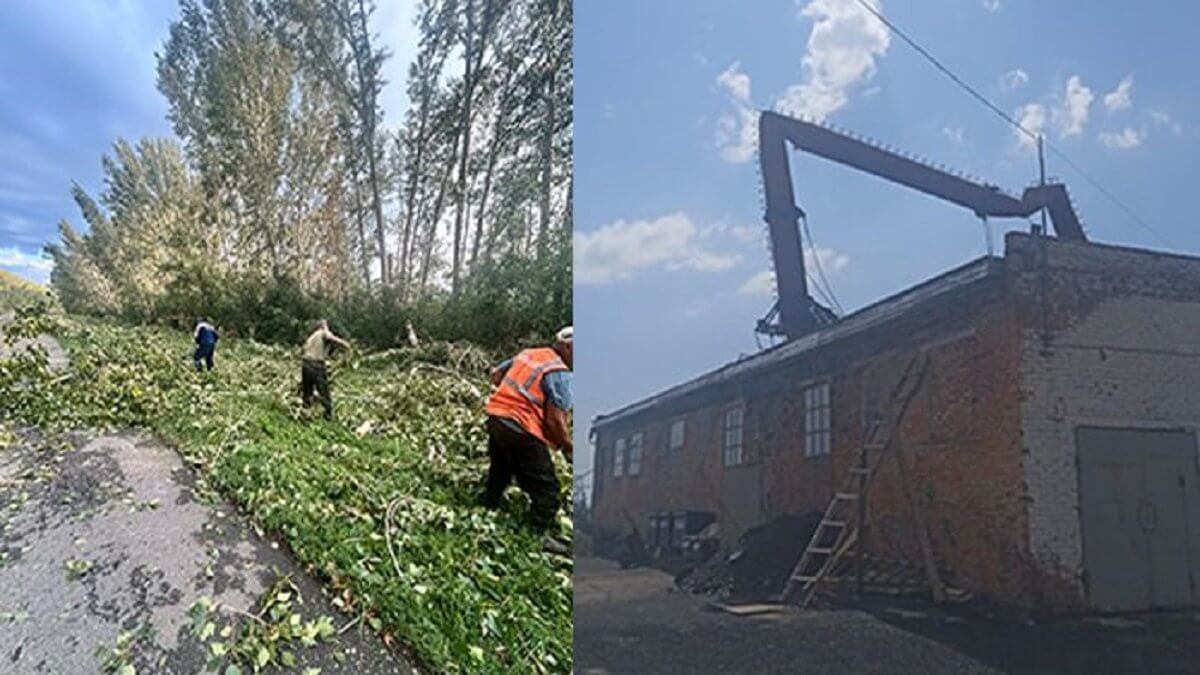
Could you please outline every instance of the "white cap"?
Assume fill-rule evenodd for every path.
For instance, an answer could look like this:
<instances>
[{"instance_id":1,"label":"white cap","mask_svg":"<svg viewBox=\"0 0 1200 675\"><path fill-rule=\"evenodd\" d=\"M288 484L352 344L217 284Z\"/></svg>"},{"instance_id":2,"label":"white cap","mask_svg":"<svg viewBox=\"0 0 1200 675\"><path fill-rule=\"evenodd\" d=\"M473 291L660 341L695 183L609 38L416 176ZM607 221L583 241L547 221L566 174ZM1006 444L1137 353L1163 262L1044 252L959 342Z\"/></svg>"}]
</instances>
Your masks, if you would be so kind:
<instances>
[{"instance_id":1,"label":"white cap","mask_svg":"<svg viewBox=\"0 0 1200 675\"><path fill-rule=\"evenodd\" d=\"M568 344L573 344L573 326L566 326L556 333L555 339L557 343Z\"/></svg>"}]
</instances>

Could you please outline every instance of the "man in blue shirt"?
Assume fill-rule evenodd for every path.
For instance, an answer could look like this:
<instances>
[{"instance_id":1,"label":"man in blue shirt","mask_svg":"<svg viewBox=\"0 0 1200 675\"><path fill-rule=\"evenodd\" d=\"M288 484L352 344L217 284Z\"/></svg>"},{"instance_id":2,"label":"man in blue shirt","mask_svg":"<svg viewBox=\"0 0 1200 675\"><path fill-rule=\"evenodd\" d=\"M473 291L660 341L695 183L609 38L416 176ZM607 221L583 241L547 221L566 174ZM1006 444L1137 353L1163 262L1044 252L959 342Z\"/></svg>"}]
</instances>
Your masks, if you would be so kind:
<instances>
[{"instance_id":1,"label":"man in blue shirt","mask_svg":"<svg viewBox=\"0 0 1200 675\"><path fill-rule=\"evenodd\" d=\"M199 317L194 333L194 339L196 346L194 354L194 365L198 373L202 370L202 363L210 372L214 366L214 360L215 346L219 338L217 330L203 317Z\"/></svg>"}]
</instances>

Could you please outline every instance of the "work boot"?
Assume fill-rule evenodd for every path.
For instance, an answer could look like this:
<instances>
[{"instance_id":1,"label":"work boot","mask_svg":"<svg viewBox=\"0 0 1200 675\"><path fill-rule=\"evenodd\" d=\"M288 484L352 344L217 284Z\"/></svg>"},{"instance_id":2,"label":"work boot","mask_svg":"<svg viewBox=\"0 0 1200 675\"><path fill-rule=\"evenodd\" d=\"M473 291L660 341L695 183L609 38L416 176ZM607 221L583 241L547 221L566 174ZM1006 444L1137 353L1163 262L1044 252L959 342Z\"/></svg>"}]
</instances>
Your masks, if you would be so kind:
<instances>
[{"instance_id":1,"label":"work boot","mask_svg":"<svg viewBox=\"0 0 1200 675\"><path fill-rule=\"evenodd\" d=\"M552 535L547 534L543 537L542 548L543 552L566 557L571 557L571 550L569 546L556 538Z\"/></svg>"}]
</instances>

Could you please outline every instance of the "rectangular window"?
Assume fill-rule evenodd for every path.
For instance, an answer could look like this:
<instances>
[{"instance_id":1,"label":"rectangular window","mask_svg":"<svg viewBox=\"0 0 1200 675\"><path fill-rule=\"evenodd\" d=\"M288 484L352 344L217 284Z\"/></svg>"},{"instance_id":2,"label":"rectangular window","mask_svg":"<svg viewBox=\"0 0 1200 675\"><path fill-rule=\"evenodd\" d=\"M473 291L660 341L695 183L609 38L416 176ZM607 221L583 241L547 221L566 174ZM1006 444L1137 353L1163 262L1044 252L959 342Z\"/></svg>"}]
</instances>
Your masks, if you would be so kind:
<instances>
[{"instance_id":1,"label":"rectangular window","mask_svg":"<svg viewBox=\"0 0 1200 675\"><path fill-rule=\"evenodd\" d=\"M685 437L685 421L681 419L673 421L670 427L668 448L671 450L677 450L683 448Z\"/></svg>"},{"instance_id":2,"label":"rectangular window","mask_svg":"<svg viewBox=\"0 0 1200 675\"><path fill-rule=\"evenodd\" d=\"M825 456L830 454L831 448L830 389L829 382L807 387L802 394L805 406L805 456L810 457Z\"/></svg>"},{"instance_id":3,"label":"rectangular window","mask_svg":"<svg viewBox=\"0 0 1200 675\"><path fill-rule=\"evenodd\" d=\"M639 432L633 435L629 439L628 454L628 468L627 475L634 476L640 475L640 469L642 461L643 449L643 434Z\"/></svg>"},{"instance_id":4,"label":"rectangular window","mask_svg":"<svg viewBox=\"0 0 1200 675\"><path fill-rule=\"evenodd\" d=\"M625 457L625 441L623 438L615 440L613 458L613 477L620 477L624 475Z\"/></svg>"},{"instance_id":5,"label":"rectangular window","mask_svg":"<svg viewBox=\"0 0 1200 675\"><path fill-rule=\"evenodd\" d=\"M744 461L743 444L743 425L744 409L740 406L727 410L724 417L723 434L723 464L728 467L742 465Z\"/></svg>"},{"instance_id":6,"label":"rectangular window","mask_svg":"<svg viewBox=\"0 0 1200 675\"><path fill-rule=\"evenodd\" d=\"M680 549L682 545L684 537L686 536L686 512L677 512L674 514L673 527L670 544L672 549Z\"/></svg>"}]
</instances>

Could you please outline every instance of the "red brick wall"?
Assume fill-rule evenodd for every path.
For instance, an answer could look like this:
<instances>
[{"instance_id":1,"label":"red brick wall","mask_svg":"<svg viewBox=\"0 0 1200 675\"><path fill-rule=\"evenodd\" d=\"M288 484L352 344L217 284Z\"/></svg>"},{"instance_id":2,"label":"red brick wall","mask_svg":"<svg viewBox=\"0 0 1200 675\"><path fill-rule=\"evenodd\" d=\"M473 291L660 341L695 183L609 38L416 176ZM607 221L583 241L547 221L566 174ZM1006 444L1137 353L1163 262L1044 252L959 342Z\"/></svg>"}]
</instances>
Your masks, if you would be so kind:
<instances>
[{"instance_id":1,"label":"red brick wall","mask_svg":"<svg viewBox=\"0 0 1200 675\"><path fill-rule=\"evenodd\" d=\"M824 508L833 487L841 484L858 455L865 409L878 409L913 354L923 348L931 354L931 368L899 431L913 491L923 513L936 557L956 585L1012 602L1066 609L1081 604L1084 592L1073 431L1077 424L1102 422L1200 427L1200 360L1200 260L1113 247L1064 243L1011 233L1006 239L1006 257L989 276L911 306L882 324L822 346L738 380L730 379L635 415L599 424L603 468L611 471L611 440L641 426L647 434L645 470L638 479L601 478L595 509L600 526L624 529L623 509L629 509L643 528L648 512L689 509L721 512L721 417L725 404L741 399L747 407L746 445L752 459L762 464L760 519ZM890 457L882 465L869 498L869 547L877 553L920 561L910 505ZM805 459L801 388L816 377L831 379L833 444L831 459ZM686 409L688 442L679 457L663 459L668 420ZM738 531L727 525L723 539L731 543Z\"/></svg>"},{"instance_id":2,"label":"red brick wall","mask_svg":"<svg viewBox=\"0 0 1200 675\"><path fill-rule=\"evenodd\" d=\"M1019 431L1019 392L1016 365L1020 355L1014 317L1008 302L1000 301L981 309L966 332L914 335L930 355L929 369L899 429L900 452L879 456L879 469L868 502L868 545L876 553L917 562L921 559L910 500L902 486L895 463L898 456L908 466L908 487L920 507L937 562L953 572L951 581L961 587L1021 602L1029 568ZM880 392L883 400L914 353L911 348L885 353L863 365L840 386L839 409L861 416L863 392ZM835 476L842 481L857 458L861 426L848 422L839 426L835 446Z\"/></svg>"},{"instance_id":3,"label":"red brick wall","mask_svg":"<svg viewBox=\"0 0 1200 675\"><path fill-rule=\"evenodd\" d=\"M925 385L914 399L901 430L912 486L920 501L938 560L956 573L955 582L968 588L1016 600L1028 569L1019 432L1019 391L1017 378L1020 343L1004 277L997 276L953 298L918 305L885 326L808 353L779 368L761 371L745 381L710 387L687 415L687 442L680 456L664 456L670 413L655 412L601 426L597 435L605 475L596 504L596 520L603 527L622 529L627 525L621 510L628 510L642 528L650 512L688 509L721 512L721 420L726 404L741 400L746 406L745 442L752 461L762 463L760 523L778 515L824 509L835 485L840 485L858 456L865 408L880 408L916 349L925 346L933 356ZM883 465L870 498L870 547L878 553L919 560L910 508L890 460ZM823 378L831 381L833 457L805 458L802 388ZM647 436L643 476L611 479L612 441L640 428ZM723 520L722 539L731 544L742 529Z\"/></svg>"}]
</instances>

